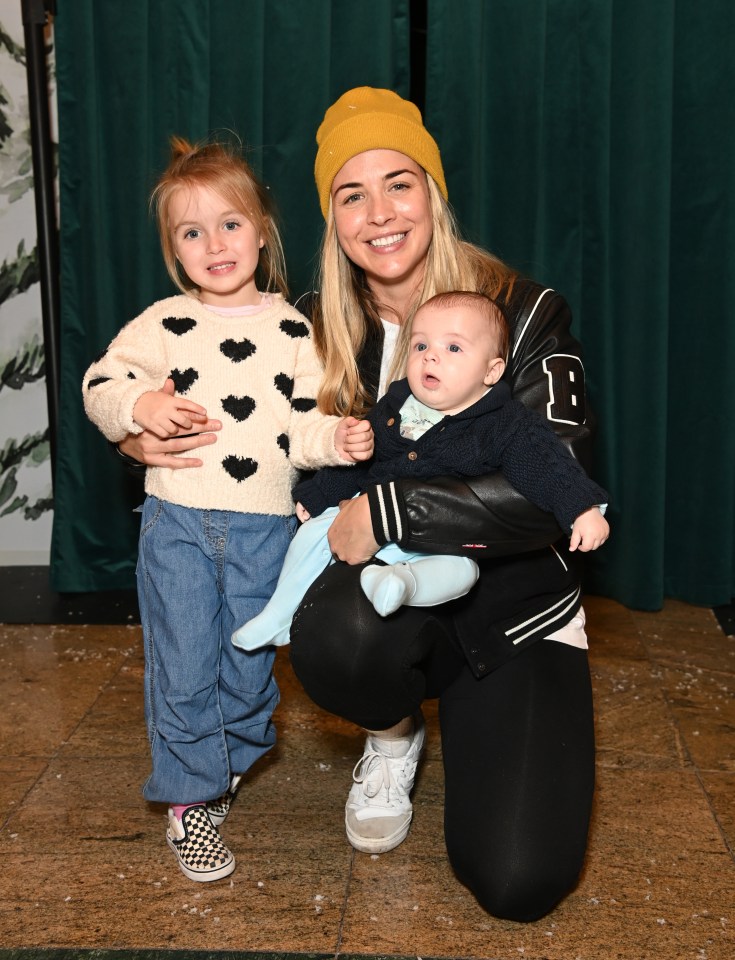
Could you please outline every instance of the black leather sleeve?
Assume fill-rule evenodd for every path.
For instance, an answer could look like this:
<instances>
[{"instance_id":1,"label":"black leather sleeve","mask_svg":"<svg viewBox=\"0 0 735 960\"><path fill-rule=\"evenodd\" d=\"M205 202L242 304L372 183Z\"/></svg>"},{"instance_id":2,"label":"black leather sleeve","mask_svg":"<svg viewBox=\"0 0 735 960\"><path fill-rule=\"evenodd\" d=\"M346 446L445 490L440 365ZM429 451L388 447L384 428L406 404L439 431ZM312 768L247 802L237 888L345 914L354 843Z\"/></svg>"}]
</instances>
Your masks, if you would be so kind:
<instances>
[{"instance_id":1,"label":"black leather sleeve","mask_svg":"<svg viewBox=\"0 0 735 960\"><path fill-rule=\"evenodd\" d=\"M393 539L409 551L440 553L489 558L541 549L563 536L553 516L535 507L516 491L499 472L476 478L439 477L429 482L403 478L383 487L387 489L369 491L374 533L381 544ZM588 467L593 421L585 400L584 372L580 346L570 333L571 314L564 297L531 281L521 280L516 283L509 299L500 301L511 326L513 348L506 375L510 380L513 396L545 417L584 467Z\"/></svg>"}]
</instances>

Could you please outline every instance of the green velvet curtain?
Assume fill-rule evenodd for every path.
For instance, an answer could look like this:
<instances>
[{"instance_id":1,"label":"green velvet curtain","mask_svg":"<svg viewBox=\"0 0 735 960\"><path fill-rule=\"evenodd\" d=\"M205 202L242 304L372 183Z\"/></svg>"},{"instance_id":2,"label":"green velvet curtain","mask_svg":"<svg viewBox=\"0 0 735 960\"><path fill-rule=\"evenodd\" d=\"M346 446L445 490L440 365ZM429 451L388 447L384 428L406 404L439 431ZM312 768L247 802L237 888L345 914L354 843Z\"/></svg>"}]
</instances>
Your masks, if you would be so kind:
<instances>
[{"instance_id":1,"label":"green velvet curtain","mask_svg":"<svg viewBox=\"0 0 735 960\"><path fill-rule=\"evenodd\" d=\"M452 203L467 234L539 280L565 293L573 308L577 333L584 342L590 395L600 423L595 476L611 490L612 539L591 561L588 588L638 608L657 609L666 595L708 605L727 603L735 593L735 402L729 383L735 360L733 252L735 153L735 4L723 0L473 0L428 0L425 117L441 146ZM84 417L79 387L85 367L122 324L155 298L170 292L145 203L153 178L165 162L170 132L197 138L216 128L235 129L253 149L253 163L272 187L280 209L294 293L310 285L320 225L312 174L315 130L327 105L348 86L368 83L410 92L410 45L408 0L260 0L126 0L59 0L55 25L59 98L62 235L62 412L52 565L55 588L66 592L131 586L140 490Z\"/></svg>"},{"instance_id":2,"label":"green velvet curtain","mask_svg":"<svg viewBox=\"0 0 735 960\"><path fill-rule=\"evenodd\" d=\"M142 498L142 484L130 476L83 414L80 386L84 371L122 325L154 300L174 292L163 269L157 237L147 209L147 198L156 176L168 159L168 137L174 132L196 140L218 130L234 130L251 149L250 161L273 190L279 210L293 294L310 288L322 223L313 178L316 130L327 106L342 92L358 83L389 87L409 95L409 0L176 0L58 0L55 27L59 116L61 220L61 415L51 573L55 590L69 592L125 588L133 585L138 522L133 510Z\"/></svg>"},{"instance_id":3,"label":"green velvet curtain","mask_svg":"<svg viewBox=\"0 0 735 960\"><path fill-rule=\"evenodd\" d=\"M446 0L428 0L426 120L441 146L452 201L468 234L537 279L563 292L570 302L584 347L591 400L599 419L596 476L611 492L611 540L590 559L588 588L637 608L657 609L665 596L707 605L727 604L735 594L735 349L733 239L735 228L735 5L728 0L518 0L463 0L461 18Z\"/></svg>"}]
</instances>

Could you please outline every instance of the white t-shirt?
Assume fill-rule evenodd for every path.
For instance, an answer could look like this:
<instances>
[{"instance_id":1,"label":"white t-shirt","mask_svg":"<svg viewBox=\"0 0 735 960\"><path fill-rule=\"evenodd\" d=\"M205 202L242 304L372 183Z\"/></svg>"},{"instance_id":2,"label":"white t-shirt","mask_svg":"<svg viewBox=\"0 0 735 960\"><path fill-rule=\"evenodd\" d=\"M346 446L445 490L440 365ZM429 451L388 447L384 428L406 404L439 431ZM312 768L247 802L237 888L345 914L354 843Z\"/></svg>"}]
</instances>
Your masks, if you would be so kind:
<instances>
[{"instance_id":1,"label":"white t-shirt","mask_svg":"<svg viewBox=\"0 0 735 960\"><path fill-rule=\"evenodd\" d=\"M380 399L385 393L389 384L387 381L388 375L395 351L400 331L400 325L386 321L381 318L384 331L383 351L381 361L380 375L377 399Z\"/></svg>"}]
</instances>

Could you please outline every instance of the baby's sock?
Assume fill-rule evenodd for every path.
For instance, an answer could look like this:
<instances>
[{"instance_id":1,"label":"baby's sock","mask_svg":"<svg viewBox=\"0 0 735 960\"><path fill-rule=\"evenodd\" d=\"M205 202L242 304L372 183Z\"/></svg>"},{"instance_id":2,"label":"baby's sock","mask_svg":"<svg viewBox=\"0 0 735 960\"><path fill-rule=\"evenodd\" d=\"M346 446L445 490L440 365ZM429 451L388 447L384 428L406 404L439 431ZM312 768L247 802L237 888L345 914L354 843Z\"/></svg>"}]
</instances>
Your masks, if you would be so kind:
<instances>
[{"instance_id":1,"label":"baby's sock","mask_svg":"<svg viewBox=\"0 0 735 960\"><path fill-rule=\"evenodd\" d=\"M411 564L407 562L401 562L394 565L384 565L372 564L365 567L361 573L360 580L363 591L381 616L386 616L394 612L402 605L411 600L416 590L416 581L411 570Z\"/></svg>"}]
</instances>

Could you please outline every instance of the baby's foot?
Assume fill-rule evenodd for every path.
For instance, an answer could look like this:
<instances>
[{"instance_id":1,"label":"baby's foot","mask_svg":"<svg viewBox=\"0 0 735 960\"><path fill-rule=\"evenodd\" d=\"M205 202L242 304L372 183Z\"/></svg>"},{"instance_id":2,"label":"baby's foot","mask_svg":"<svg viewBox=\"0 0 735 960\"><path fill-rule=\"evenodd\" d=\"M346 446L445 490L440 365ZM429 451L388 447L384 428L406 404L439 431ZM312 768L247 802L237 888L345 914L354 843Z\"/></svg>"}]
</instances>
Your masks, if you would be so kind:
<instances>
[{"instance_id":1,"label":"baby's foot","mask_svg":"<svg viewBox=\"0 0 735 960\"><path fill-rule=\"evenodd\" d=\"M416 590L416 581L411 571L410 564L405 561L394 565L386 565L370 564L363 569L360 576L360 581L363 591L381 616L387 616L395 611L402 605L410 601Z\"/></svg>"}]
</instances>

